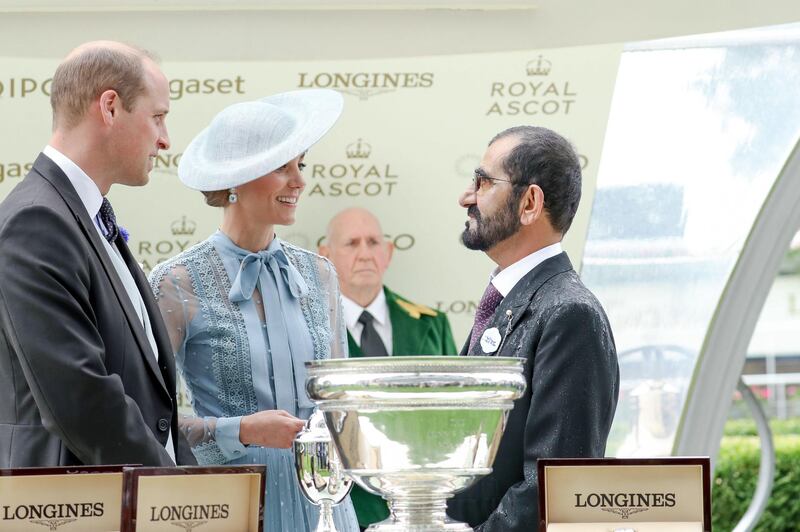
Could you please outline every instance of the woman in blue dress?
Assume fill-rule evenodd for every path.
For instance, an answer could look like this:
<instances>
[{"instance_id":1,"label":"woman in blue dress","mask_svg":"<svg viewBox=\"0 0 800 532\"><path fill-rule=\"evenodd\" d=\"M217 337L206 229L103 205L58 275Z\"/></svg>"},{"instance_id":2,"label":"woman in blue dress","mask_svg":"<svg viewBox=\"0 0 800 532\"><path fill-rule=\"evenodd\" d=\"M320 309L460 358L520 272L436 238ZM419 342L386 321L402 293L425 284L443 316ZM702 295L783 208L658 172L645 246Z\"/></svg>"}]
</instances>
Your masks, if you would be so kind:
<instances>
[{"instance_id":1,"label":"woman in blue dress","mask_svg":"<svg viewBox=\"0 0 800 532\"><path fill-rule=\"evenodd\" d=\"M306 184L301 172L306 151L330 129L342 111L342 98L336 91L312 90L278 94L258 101L235 104L219 113L185 150L177 174L186 186L203 192L209 205L223 207L222 227L204 241L155 268L149 277L170 335L177 363L190 396L194 416L183 416L180 425L200 464L266 464L265 532L310 531L316 527L319 511L299 491L293 465L292 442L314 407L305 391L305 361L346 356L346 337L336 273L328 260L282 241L274 235L274 226L293 224L298 200ZM339 531L358 531L357 521L349 498L333 509L335 522Z\"/></svg>"}]
</instances>

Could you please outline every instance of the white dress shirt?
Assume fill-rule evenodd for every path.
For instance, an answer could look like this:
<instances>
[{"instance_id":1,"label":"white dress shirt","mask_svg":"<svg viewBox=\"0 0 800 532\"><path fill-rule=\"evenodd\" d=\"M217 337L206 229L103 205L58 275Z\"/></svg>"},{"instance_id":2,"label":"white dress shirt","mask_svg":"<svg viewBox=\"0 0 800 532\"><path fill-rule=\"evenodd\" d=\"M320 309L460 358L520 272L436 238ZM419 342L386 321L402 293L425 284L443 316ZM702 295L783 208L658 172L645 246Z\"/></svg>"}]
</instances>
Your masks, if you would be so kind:
<instances>
[{"instance_id":1,"label":"white dress shirt","mask_svg":"<svg viewBox=\"0 0 800 532\"><path fill-rule=\"evenodd\" d=\"M121 281L144 330L153 354L158 362L159 355L150 320L144 301L132 275L118 249L110 244L105 237L105 233L99 219L99 211L103 201L103 197L94 181L78 166L69 158L48 144L42 151L49 158L64 172L76 191L89 216L92 220L107 253ZM175 460L171 429L165 448L172 459Z\"/></svg>"},{"instance_id":2,"label":"white dress shirt","mask_svg":"<svg viewBox=\"0 0 800 532\"><path fill-rule=\"evenodd\" d=\"M503 297L506 297L509 293L520 280L542 262L561 253L562 249L561 243L559 242L540 249L523 258L502 270L495 269L490 275L490 281Z\"/></svg>"},{"instance_id":3,"label":"white dress shirt","mask_svg":"<svg viewBox=\"0 0 800 532\"><path fill-rule=\"evenodd\" d=\"M368 311L374 318L373 324L386 349L388 355L392 356L392 328L390 319L389 310L384 291L381 289L375 299L365 308L342 294L343 311L346 322L346 327L356 343L360 348L361 336L364 326L357 321L364 310Z\"/></svg>"}]
</instances>

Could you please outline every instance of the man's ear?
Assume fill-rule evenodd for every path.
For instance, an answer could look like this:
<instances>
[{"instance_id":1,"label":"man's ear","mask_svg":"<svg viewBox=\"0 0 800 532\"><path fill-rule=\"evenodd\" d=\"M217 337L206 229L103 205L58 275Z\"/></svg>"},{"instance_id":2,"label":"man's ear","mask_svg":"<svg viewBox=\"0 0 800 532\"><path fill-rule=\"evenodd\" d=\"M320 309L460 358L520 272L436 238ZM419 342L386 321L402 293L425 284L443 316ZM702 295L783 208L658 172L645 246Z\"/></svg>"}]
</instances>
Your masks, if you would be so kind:
<instances>
[{"instance_id":1,"label":"man's ear","mask_svg":"<svg viewBox=\"0 0 800 532\"><path fill-rule=\"evenodd\" d=\"M320 244L318 247L318 254L326 258L330 259L330 250L328 245L324 244Z\"/></svg>"},{"instance_id":2,"label":"man's ear","mask_svg":"<svg viewBox=\"0 0 800 532\"><path fill-rule=\"evenodd\" d=\"M391 241L385 240L384 245L385 243L387 255L387 268L391 261L395 247L393 243Z\"/></svg>"},{"instance_id":3,"label":"man's ear","mask_svg":"<svg viewBox=\"0 0 800 532\"><path fill-rule=\"evenodd\" d=\"M98 101L98 105L101 117L106 125L111 125L114 119L117 115L121 106L121 101L116 91L110 89L103 92L100 96Z\"/></svg>"},{"instance_id":4,"label":"man's ear","mask_svg":"<svg viewBox=\"0 0 800 532\"><path fill-rule=\"evenodd\" d=\"M520 209L520 221L522 225L531 225L544 215L544 194L542 189L538 185L532 184L527 187L522 197Z\"/></svg>"}]
</instances>

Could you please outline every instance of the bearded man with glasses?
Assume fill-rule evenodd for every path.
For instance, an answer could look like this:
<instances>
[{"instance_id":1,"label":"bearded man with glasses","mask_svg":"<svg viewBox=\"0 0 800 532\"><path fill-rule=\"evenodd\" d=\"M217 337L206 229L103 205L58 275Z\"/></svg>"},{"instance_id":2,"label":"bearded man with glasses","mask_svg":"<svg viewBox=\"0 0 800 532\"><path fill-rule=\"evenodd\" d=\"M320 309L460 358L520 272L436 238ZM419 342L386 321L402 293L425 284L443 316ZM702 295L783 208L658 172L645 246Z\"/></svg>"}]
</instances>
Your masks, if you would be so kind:
<instances>
[{"instance_id":1,"label":"bearded man with glasses","mask_svg":"<svg viewBox=\"0 0 800 532\"><path fill-rule=\"evenodd\" d=\"M560 244L574 217L581 197L581 170L577 153L567 140L547 128L520 126L503 131L492 139L475 173L473 182L458 200L469 216L460 239L467 248L485 252L497 265L477 309L474 326L461 352L462 356L510 356L524 358L527 389L511 411L491 473L448 502L448 514L482 532L519 532L534 529L539 521L537 463L538 458L569 457L602 457L619 396L619 369L611 327L600 303L581 281Z\"/></svg>"}]
</instances>

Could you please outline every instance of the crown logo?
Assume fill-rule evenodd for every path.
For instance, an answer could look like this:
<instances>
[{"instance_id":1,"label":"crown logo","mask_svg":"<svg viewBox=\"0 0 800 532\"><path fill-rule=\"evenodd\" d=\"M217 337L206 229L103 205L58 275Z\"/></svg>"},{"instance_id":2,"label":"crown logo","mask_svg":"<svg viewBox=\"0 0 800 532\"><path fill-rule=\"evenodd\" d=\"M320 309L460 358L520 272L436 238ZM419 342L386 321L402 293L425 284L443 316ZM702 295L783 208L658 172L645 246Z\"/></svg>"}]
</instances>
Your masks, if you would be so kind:
<instances>
[{"instance_id":1,"label":"crown logo","mask_svg":"<svg viewBox=\"0 0 800 532\"><path fill-rule=\"evenodd\" d=\"M348 159L365 159L369 157L372 149L370 144L364 142L359 138L356 143L349 144L346 148L346 155Z\"/></svg>"},{"instance_id":2,"label":"crown logo","mask_svg":"<svg viewBox=\"0 0 800 532\"><path fill-rule=\"evenodd\" d=\"M171 225L171 231L173 235L191 235L195 233L196 227L196 223L190 220L189 221L185 215L179 220L175 220Z\"/></svg>"},{"instance_id":3,"label":"crown logo","mask_svg":"<svg viewBox=\"0 0 800 532\"><path fill-rule=\"evenodd\" d=\"M532 60L527 63L526 67L526 71L528 76L544 76L548 75L552 66L551 62L543 58L540 54L537 59Z\"/></svg>"}]
</instances>

